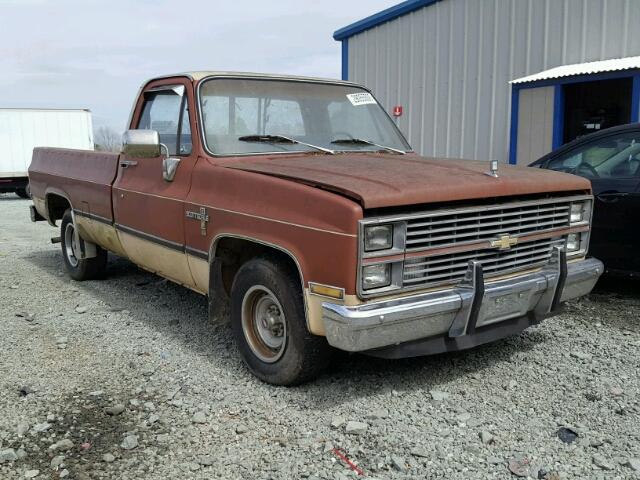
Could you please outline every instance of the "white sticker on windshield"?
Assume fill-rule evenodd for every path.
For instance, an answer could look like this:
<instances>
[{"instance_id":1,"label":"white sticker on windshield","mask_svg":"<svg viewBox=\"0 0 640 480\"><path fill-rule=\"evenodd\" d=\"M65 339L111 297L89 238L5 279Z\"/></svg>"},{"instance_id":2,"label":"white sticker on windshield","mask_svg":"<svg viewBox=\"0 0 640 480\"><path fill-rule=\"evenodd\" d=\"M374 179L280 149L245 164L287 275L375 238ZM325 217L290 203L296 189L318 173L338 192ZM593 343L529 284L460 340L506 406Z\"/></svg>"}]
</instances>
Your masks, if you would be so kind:
<instances>
[{"instance_id":1,"label":"white sticker on windshield","mask_svg":"<svg viewBox=\"0 0 640 480\"><path fill-rule=\"evenodd\" d=\"M352 104L352 105L356 106L370 104L376 104L377 102L371 94L367 92L360 93L356 93L348 94L346 96Z\"/></svg>"}]
</instances>

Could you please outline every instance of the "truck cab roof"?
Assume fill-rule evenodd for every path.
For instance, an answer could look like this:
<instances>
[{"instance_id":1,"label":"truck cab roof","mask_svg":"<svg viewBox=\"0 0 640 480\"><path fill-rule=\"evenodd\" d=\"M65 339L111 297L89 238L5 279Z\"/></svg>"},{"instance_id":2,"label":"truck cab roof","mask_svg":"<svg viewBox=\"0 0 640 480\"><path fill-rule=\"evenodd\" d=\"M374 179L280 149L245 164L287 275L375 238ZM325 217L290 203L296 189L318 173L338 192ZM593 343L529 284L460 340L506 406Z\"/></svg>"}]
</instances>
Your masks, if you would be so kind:
<instances>
[{"instance_id":1,"label":"truck cab roof","mask_svg":"<svg viewBox=\"0 0 640 480\"><path fill-rule=\"evenodd\" d=\"M304 81L351 85L362 86L356 83L337 79L317 77L312 77L291 75L249 72L229 71L213 71L203 70L201 71L191 71L159 76L148 80L145 84L151 81L165 78L178 77L187 77L194 81L199 81L209 77L233 77L265 79L271 79L295 81Z\"/></svg>"}]
</instances>

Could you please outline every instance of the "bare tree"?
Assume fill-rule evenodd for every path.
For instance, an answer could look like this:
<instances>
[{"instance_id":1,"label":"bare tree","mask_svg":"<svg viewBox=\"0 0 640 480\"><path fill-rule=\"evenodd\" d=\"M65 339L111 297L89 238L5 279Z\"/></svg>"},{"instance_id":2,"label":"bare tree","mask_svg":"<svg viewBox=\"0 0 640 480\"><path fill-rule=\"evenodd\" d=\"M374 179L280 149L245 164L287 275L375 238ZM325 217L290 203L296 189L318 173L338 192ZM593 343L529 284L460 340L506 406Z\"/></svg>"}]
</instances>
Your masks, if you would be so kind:
<instances>
[{"instance_id":1,"label":"bare tree","mask_svg":"<svg viewBox=\"0 0 640 480\"><path fill-rule=\"evenodd\" d=\"M94 140L96 150L111 152L119 152L121 148L121 136L115 131L109 127L105 126L101 126L95 131Z\"/></svg>"}]
</instances>

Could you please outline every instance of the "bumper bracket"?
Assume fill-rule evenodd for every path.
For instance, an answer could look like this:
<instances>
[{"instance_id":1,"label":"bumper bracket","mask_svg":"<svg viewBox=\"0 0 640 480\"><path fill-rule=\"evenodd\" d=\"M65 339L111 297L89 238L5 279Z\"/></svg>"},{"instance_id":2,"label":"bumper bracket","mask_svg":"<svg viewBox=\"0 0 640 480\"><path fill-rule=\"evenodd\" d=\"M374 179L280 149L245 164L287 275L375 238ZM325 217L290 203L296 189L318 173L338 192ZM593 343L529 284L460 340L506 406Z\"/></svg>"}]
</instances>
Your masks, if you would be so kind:
<instances>
[{"instance_id":1,"label":"bumper bracket","mask_svg":"<svg viewBox=\"0 0 640 480\"><path fill-rule=\"evenodd\" d=\"M455 317L449 330L449 337L459 337L475 331L476 326L484 292L484 277L482 265L479 261L470 260L463 282L458 286L462 305Z\"/></svg>"}]
</instances>

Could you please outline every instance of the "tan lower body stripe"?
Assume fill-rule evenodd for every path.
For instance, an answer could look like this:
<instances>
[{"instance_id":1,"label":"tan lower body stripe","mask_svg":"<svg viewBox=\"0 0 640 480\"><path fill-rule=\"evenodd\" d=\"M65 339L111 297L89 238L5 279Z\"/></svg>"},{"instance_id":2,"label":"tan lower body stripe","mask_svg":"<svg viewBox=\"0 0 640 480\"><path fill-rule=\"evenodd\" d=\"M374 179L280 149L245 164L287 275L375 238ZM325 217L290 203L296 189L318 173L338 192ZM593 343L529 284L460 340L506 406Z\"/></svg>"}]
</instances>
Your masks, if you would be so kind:
<instances>
[{"instance_id":1,"label":"tan lower body stripe","mask_svg":"<svg viewBox=\"0 0 640 480\"><path fill-rule=\"evenodd\" d=\"M209 256L207 252L197 249L150 234L141 231L128 226L116 223L104 217L76 210L75 209L73 214L113 226L116 229L162 246L207 260Z\"/></svg>"}]
</instances>

